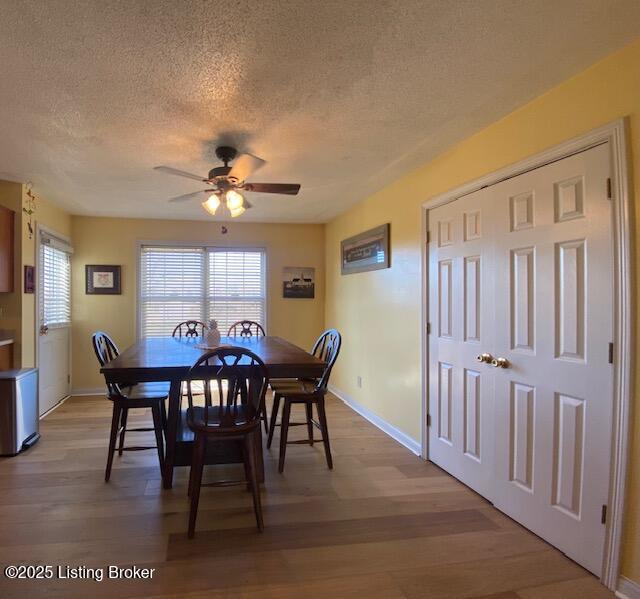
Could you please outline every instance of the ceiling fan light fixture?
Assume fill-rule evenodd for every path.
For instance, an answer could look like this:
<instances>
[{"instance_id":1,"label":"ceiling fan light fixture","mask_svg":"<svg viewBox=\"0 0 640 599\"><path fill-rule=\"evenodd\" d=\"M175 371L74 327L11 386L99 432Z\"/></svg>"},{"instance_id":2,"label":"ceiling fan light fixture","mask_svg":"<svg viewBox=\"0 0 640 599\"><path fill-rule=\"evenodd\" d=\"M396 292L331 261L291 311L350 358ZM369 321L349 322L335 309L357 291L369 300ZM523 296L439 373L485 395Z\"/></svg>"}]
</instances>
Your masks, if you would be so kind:
<instances>
[{"instance_id":1,"label":"ceiling fan light fixture","mask_svg":"<svg viewBox=\"0 0 640 599\"><path fill-rule=\"evenodd\" d=\"M239 216L245 212L245 206L241 205L237 207L229 210L230 212L231 217L234 218Z\"/></svg>"},{"instance_id":2,"label":"ceiling fan light fixture","mask_svg":"<svg viewBox=\"0 0 640 599\"><path fill-rule=\"evenodd\" d=\"M215 216L216 212L219 207L221 203L219 197L215 194L211 194L202 204L202 206L210 215Z\"/></svg>"},{"instance_id":3,"label":"ceiling fan light fixture","mask_svg":"<svg viewBox=\"0 0 640 599\"><path fill-rule=\"evenodd\" d=\"M232 212L242 207L244 212L244 204L245 200L243 195L236 191L232 189L227 191L226 192L225 196L226 198L226 205L230 212Z\"/></svg>"}]
</instances>

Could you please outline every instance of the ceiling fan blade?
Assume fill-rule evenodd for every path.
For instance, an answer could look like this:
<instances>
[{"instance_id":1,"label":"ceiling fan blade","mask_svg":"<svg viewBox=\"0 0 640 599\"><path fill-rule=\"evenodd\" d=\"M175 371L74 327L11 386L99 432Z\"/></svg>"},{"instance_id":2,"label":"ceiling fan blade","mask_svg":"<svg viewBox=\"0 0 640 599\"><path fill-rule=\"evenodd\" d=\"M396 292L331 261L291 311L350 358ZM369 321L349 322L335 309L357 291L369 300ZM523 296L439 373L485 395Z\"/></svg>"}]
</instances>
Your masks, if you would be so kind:
<instances>
[{"instance_id":1,"label":"ceiling fan blade","mask_svg":"<svg viewBox=\"0 0 640 599\"><path fill-rule=\"evenodd\" d=\"M209 179L197 175L177 169L171 167L163 166L157 166L153 169L165 173L179 176L188 178L202 182L207 182Z\"/></svg>"},{"instance_id":2,"label":"ceiling fan blade","mask_svg":"<svg viewBox=\"0 0 640 599\"><path fill-rule=\"evenodd\" d=\"M191 200L196 198L202 194L211 193L210 189L202 190L174 197L168 200L171 203L179 203Z\"/></svg>"},{"instance_id":3,"label":"ceiling fan blade","mask_svg":"<svg viewBox=\"0 0 640 599\"><path fill-rule=\"evenodd\" d=\"M297 195L302 185L298 184L265 183L248 183L244 185L244 189L247 191L263 193L272 193L292 195Z\"/></svg>"},{"instance_id":4,"label":"ceiling fan blade","mask_svg":"<svg viewBox=\"0 0 640 599\"><path fill-rule=\"evenodd\" d=\"M243 154L236 158L229 174L229 178L235 178L239 183L243 182L254 172L265 164L265 161L251 154Z\"/></svg>"}]
</instances>

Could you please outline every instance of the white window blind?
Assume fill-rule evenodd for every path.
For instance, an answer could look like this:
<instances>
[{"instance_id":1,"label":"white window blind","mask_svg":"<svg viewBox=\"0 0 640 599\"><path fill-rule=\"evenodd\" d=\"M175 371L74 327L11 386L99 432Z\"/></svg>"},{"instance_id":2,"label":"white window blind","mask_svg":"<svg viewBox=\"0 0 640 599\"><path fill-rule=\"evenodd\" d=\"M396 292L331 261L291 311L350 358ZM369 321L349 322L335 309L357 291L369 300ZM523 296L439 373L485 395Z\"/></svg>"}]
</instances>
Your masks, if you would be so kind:
<instances>
[{"instance_id":1,"label":"white window blind","mask_svg":"<svg viewBox=\"0 0 640 599\"><path fill-rule=\"evenodd\" d=\"M240 320L253 320L264 326L265 322L265 260L263 252L213 249L208 252L209 264L208 291L208 315L218 321L219 328L224 334L228 329L230 325Z\"/></svg>"},{"instance_id":2,"label":"white window blind","mask_svg":"<svg viewBox=\"0 0 640 599\"><path fill-rule=\"evenodd\" d=\"M65 326L71 323L71 292L70 288L71 280L70 264L71 260L71 248L58 240L43 236L40 248L40 271L39 275L40 285L39 303L40 323L46 326Z\"/></svg>"},{"instance_id":3,"label":"white window blind","mask_svg":"<svg viewBox=\"0 0 640 599\"><path fill-rule=\"evenodd\" d=\"M199 247L177 247L143 246L141 250L140 287L140 332L142 337L170 335L177 323L190 319L207 322L211 317L218 321L220 330L224 335L232 323L243 319L255 320L264 326L266 313L265 255L262 250L226 249Z\"/></svg>"},{"instance_id":4,"label":"white window blind","mask_svg":"<svg viewBox=\"0 0 640 599\"><path fill-rule=\"evenodd\" d=\"M143 247L141 257L141 274L140 295L141 317L141 333L142 337L170 335L177 324L188 319L202 320L204 287L204 268L205 254L202 248Z\"/></svg>"}]
</instances>

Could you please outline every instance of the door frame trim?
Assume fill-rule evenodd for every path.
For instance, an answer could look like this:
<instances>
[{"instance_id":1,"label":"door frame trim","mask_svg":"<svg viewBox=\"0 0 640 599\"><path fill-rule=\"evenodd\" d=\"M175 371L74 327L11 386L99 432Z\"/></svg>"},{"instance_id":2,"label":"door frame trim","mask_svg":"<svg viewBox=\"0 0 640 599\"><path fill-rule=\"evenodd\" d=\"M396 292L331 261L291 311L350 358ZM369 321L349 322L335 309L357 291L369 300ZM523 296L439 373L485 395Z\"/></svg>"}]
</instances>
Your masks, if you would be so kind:
<instances>
[{"instance_id":1,"label":"door frame trim","mask_svg":"<svg viewBox=\"0 0 640 599\"><path fill-rule=\"evenodd\" d=\"M633 387L633 372L632 355L635 342L632 327L634 312L631 275L632 259L630 213L630 163L628 139L628 116L614 121L541 152L431 198L422 204L421 213L422 331L421 342L422 398L422 457L428 460L428 336L427 332L428 316L428 218L430 210L456 200L463 196L488 186L608 142L610 149L612 192L613 278L614 336L613 415L609 499L601 582L614 592L619 578L622 543L630 427L630 411Z\"/></svg>"}]
</instances>

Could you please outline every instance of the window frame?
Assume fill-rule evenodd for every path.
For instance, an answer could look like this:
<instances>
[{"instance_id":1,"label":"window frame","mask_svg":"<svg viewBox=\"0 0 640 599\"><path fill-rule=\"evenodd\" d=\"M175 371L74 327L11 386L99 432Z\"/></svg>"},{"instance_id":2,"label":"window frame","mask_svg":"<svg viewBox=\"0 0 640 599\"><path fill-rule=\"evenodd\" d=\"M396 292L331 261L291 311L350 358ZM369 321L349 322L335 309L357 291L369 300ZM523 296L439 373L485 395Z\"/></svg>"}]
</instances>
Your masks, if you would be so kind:
<instances>
[{"instance_id":1,"label":"window frame","mask_svg":"<svg viewBox=\"0 0 640 599\"><path fill-rule=\"evenodd\" d=\"M227 245L216 243L205 242L138 240L136 244L136 272L135 325L137 340L142 339L143 320L142 315L142 251L145 246L150 246L166 248L184 248L201 249L205 251L205 255L210 251L219 251L262 252L264 259L263 279L264 287L264 321L262 325L268 332L269 296L269 253L266 247L261 246L237 244ZM204 297L205 311L208 298L209 273L208 264L208 258L205 258L203 278L205 293ZM227 331L221 331L224 337Z\"/></svg>"}]
</instances>

